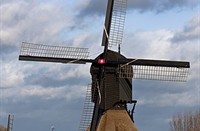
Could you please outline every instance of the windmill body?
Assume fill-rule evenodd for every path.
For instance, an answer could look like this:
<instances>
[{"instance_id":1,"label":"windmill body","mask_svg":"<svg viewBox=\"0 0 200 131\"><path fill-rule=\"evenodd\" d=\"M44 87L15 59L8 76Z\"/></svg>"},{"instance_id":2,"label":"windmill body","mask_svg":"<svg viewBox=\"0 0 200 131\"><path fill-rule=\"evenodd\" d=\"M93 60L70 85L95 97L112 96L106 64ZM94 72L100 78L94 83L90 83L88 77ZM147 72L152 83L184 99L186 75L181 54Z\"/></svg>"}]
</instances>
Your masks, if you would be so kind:
<instances>
[{"instance_id":1,"label":"windmill body","mask_svg":"<svg viewBox=\"0 0 200 131\"><path fill-rule=\"evenodd\" d=\"M91 63L90 73L92 78L91 87L91 102L94 103L92 115L92 119L86 121L89 122L89 126L84 126L84 130L89 129L87 130L94 131L99 130L103 131L114 130L136 131L137 130L134 124L133 115L135 105L137 101L132 99L132 79L139 79L172 81L176 81L183 82L187 80L188 71L190 67L190 63L185 61L154 60L147 59L127 58L120 53L120 46L122 43L123 31L125 19L126 9L127 0L108 0L106 16L103 34L102 42L102 46L104 46L104 49L102 53L94 59L88 59L89 53L87 48L82 48L66 47L56 46L42 45L23 42L21 50L19 57L19 60L30 61L46 62L67 63L80 64ZM108 49L108 47L114 45L118 45L118 52ZM134 103L133 109L129 112L127 109L127 103ZM118 121L125 121L127 125L122 129L122 127L116 128L120 125ZM113 126L105 126L112 124L112 122ZM108 127L103 130L102 127ZM108 118L112 120L108 120ZM111 123L107 123L110 121Z\"/></svg>"},{"instance_id":2,"label":"windmill body","mask_svg":"<svg viewBox=\"0 0 200 131\"><path fill-rule=\"evenodd\" d=\"M115 105L122 103L130 103L132 100L132 78L121 78L120 79L119 74L117 71L119 67L118 64L105 64L104 67L104 75L103 79L100 84L101 86L100 88L99 85L99 76L100 71L99 64L94 62L95 63L92 63L90 71L92 76L92 101L95 102L97 98L98 95L99 97L98 90L100 90L101 94L100 107L102 110L106 110L111 108ZM126 58L117 52L116 52L109 50L108 49L107 56L107 61L115 61L126 60ZM95 59L96 60L102 59L101 58L102 54ZM132 68L132 66L129 67ZM133 74L133 69L132 72Z\"/></svg>"}]
</instances>

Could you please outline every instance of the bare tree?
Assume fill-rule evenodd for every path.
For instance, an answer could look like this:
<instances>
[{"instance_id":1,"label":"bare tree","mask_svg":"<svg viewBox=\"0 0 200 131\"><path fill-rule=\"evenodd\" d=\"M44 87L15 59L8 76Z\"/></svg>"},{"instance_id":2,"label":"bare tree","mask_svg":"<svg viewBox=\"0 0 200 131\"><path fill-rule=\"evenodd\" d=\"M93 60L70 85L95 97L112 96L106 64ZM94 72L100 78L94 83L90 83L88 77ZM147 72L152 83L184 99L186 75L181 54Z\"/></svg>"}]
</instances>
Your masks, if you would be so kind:
<instances>
[{"instance_id":1,"label":"bare tree","mask_svg":"<svg viewBox=\"0 0 200 131\"><path fill-rule=\"evenodd\" d=\"M200 110L194 113L185 113L179 114L176 116L174 116L170 122L170 131L200 131Z\"/></svg>"}]
</instances>

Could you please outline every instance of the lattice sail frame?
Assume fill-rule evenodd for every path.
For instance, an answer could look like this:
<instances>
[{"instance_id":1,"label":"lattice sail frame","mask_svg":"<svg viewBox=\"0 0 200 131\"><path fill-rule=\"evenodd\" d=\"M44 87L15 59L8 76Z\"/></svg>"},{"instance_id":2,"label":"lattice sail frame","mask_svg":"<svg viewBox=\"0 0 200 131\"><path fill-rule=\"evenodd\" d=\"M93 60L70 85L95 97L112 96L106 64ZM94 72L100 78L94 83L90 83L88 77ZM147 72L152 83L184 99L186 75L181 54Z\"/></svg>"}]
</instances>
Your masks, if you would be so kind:
<instances>
[{"instance_id":1,"label":"lattice sail frame","mask_svg":"<svg viewBox=\"0 0 200 131\"><path fill-rule=\"evenodd\" d=\"M85 100L84 107L82 114L80 123L79 128L78 130L83 131L85 131L90 127L92 119L93 111L94 107L94 103L92 101L92 89L91 89L92 87L90 83L87 88Z\"/></svg>"},{"instance_id":2,"label":"lattice sail frame","mask_svg":"<svg viewBox=\"0 0 200 131\"><path fill-rule=\"evenodd\" d=\"M121 44L122 44L123 35L125 20L127 4L127 0L114 0L114 4L112 14L111 24L109 36L109 47L113 46L113 45L115 46Z\"/></svg>"},{"instance_id":3,"label":"lattice sail frame","mask_svg":"<svg viewBox=\"0 0 200 131\"><path fill-rule=\"evenodd\" d=\"M149 66L133 65L132 67L129 65L120 65L119 64L117 73L118 71L119 78L128 78L139 79L154 80L171 81L183 82L187 81L187 77L189 72L189 68L185 68L171 67L153 66Z\"/></svg>"},{"instance_id":4,"label":"lattice sail frame","mask_svg":"<svg viewBox=\"0 0 200 131\"><path fill-rule=\"evenodd\" d=\"M84 48L68 47L57 46L43 45L30 43L24 42L23 41L20 53L20 55L26 56L43 57L61 58L67 58L80 59L84 59L89 57L89 55L88 48Z\"/></svg>"}]
</instances>

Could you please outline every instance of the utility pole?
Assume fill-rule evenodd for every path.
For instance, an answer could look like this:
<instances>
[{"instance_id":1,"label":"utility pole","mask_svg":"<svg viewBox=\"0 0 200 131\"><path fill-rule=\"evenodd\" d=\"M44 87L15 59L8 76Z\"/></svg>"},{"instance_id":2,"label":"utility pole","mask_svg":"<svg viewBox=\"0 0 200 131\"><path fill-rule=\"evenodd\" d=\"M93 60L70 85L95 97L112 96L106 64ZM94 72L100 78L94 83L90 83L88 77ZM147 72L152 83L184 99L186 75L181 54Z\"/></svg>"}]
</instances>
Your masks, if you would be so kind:
<instances>
[{"instance_id":1,"label":"utility pole","mask_svg":"<svg viewBox=\"0 0 200 131\"><path fill-rule=\"evenodd\" d=\"M14 118L14 115L9 114L8 117L7 130L8 131L12 131Z\"/></svg>"}]
</instances>

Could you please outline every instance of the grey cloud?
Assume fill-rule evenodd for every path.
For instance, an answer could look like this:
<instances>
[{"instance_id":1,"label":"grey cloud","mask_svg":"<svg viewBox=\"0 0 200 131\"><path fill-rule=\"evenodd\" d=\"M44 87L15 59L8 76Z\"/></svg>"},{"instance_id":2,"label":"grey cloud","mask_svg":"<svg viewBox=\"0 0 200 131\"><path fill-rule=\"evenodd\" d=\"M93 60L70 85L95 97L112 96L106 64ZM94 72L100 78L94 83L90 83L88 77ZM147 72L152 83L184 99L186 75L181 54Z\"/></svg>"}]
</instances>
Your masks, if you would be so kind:
<instances>
[{"instance_id":1,"label":"grey cloud","mask_svg":"<svg viewBox=\"0 0 200 131\"><path fill-rule=\"evenodd\" d=\"M144 12L150 10L156 10L154 9L156 5L156 2L155 1L147 0L141 0L143 1L139 0L133 0L135 1L129 0L128 3L128 9L139 10L140 12Z\"/></svg>"},{"instance_id":2,"label":"grey cloud","mask_svg":"<svg viewBox=\"0 0 200 131\"><path fill-rule=\"evenodd\" d=\"M199 27L200 22L199 20L200 14L198 13L197 15L193 16L193 18L186 24L188 25L185 25L184 29L183 29L175 34L173 38L172 37L171 41L176 43L177 42L189 41L198 40L200 38L199 34L200 36L200 25Z\"/></svg>"},{"instance_id":3,"label":"grey cloud","mask_svg":"<svg viewBox=\"0 0 200 131\"><path fill-rule=\"evenodd\" d=\"M21 68L25 75L26 73L24 80L26 85L34 85L41 86L44 88L54 87L57 88L65 86L82 85L82 86L86 85L90 83L89 65L82 65L66 64L47 63L35 62L31 64L31 67L29 67L29 69L21 67Z\"/></svg>"},{"instance_id":4,"label":"grey cloud","mask_svg":"<svg viewBox=\"0 0 200 131\"><path fill-rule=\"evenodd\" d=\"M187 91L191 89L189 88L183 88L179 86L182 85L186 87L189 86L184 83L175 82L165 81L146 80L133 80L133 86L135 87L134 90L140 94L145 93L145 95L147 95L154 96L151 94L155 94L155 92L159 94L170 93L170 94L172 93L173 94L178 93L182 93Z\"/></svg>"},{"instance_id":5,"label":"grey cloud","mask_svg":"<svg viewBox=\"0 0 200 131\"><path fill-rule=\"evenodd\" d=\"M26 99L22 100L21 101L16 103L12 103L10 100L6 103L2 103L1 106L6 107L0 112L5 111L10 113L14 113L15 120L14 121L14 129L17 130L31 130L36 130L41 131L45 129L50 129L52 123L56 128L58 130L67 130L65 129L73 130L77 128L79 123L80 122L76 120L80 120L81 112L82 114L81 110L83 107L83 99L77 98L79 99L75 99L71 100L74 102L68 102L64 99L58 99L44 100L39 97L26 97ZM38 124L37 123L43 123L42 125ZM6 120L8 118L2 118ZM34 123L38 125L36 127Z\"/></svg>"},{"instance_id":6,"label":"grey cloud","mask_svg":"<svg viewBox=\"0 0 200 131\"><path fill-rule=\"evenodd\" d=\"M82 16L82 15L93 14L101 15L105 12L106 8L106 6L107 2L105 1L91 0L89 0L89 1L85 7L81 10L79 15ZM82 7L84 5L84 1L82 2L80 2L78 7Z\"/></svg>"},{"instance_id":7,"label":"grey cloud","mask_svg":"<svg viewBox=\"0 0 200 131\"><path fill-rule=\"evenodd\" d=\"M133 89L134 98L138 100L136 107L134 117L135 115L135 121L137 126L139 130L156 130L161 129L164 131L168 131L169 129L169 120L173 117L171 116L177 115L177 112L181 112L194 111L194 109L198 109L199 105L198 103L199 101L197 97L198 95L198 88L194 83L194 81L188 81L187 83L165 82L153 81L135 80L136 81L133 81L134 86L133 84L134 91ZM170 97L163 97L166 93L171 95L168 96ZM173 96L177 97L174 99L171 97ZM154 126L151 126L155 124L156 123L158 123ZM148 101L152 101L149 104ZM181 104L178 102L182 101ZM189 95L184 95L185 93ZM178 95L179 97L176 96Z\"/></svg>"},{"instance_id":8,"label":"grey cloud","mask_svg":"<svg viewBox=\"0 0 200 131\"><path fill-rule=\"evenodd\" d=\"M151 106L144 105L144 106L137 105L135 111L135 121L136 125L138 128L138 130L148 131L149 130L153 131L156 130L169 131L170 127L169 122L174 115L177 115L177 112L184 112L193 111L194 109L194 107L178 107L172 102L175 105L172 107L155 107L153 103ZM196 109L198 108L196 107L195 107ZM150 97L149 99L151 99ZM155 102L156 104L156 101Z\"/></svg>"},{"instance_id":9,"label":"grey cloud","mask_svg":"<svg viewBox=\"0 0 200 131\"><path fill-rule=\"evenodd\" d=\"M137 10L140 12L152 11L157 13L169 10L175 8L183 8L187 7L192 8L197 6L199 2L199 0L163 0L159 1L151 0L128 0L128 9L131 10ZM81 10L80 14L83 15L93 15L91 14L104 15L105 13L106 5L106 1L101 2L97 0L90 0L86 6Z\"/></svg>"},{"instance_id":10,"label":"grey cloud","mask_svg":"<svg viewBox=\"0 0 200 131\"><path fill-rule=\"evenodd\" d=\"M141 12L152 11L154 11L158 13L161 12L169 10L175 8L193 7L195 7L198 2L198 0L163 0L159 1L149 0L141 0L143 1L139 0L129 0L129 1L128 5L129 9L138 10Z\"/></svg>"}]
</instances>

